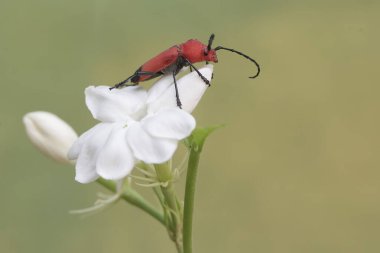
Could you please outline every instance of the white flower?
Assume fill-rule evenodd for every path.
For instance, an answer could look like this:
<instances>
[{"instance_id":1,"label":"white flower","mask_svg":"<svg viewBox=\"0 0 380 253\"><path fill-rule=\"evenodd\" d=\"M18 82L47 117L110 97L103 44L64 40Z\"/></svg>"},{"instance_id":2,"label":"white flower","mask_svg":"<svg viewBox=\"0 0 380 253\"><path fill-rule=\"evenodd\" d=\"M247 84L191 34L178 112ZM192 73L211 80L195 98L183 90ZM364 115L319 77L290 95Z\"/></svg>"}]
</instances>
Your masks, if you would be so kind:
<instances>
[{"instance_id":1,"label":"white flower","mask_svg":"<svg viewBox=\"0 0 380 253\"><path fill-rule=\"evenodd\" d=\"M103 86L96 87L92 86L85 89L86 104L95 119L101 122L83 134L74 144L68 154L69 159L77 159L75 179L79 182L86 183L96 180L99 176L111 180L120 180L129 174L138 160L151 164L163 163L171 158L177 147L178 141L190 135L195 126L195 119L189 114L195 107L207 88L203 81L196 72L192 72L177 81L178 88L183 110L179 109L176 104L175 92L172 75L165 76L156 82L148 93L140 86L127 87L110 91L109 87ZM199 70L207 79L211 79L213 65L209 65Z\"/></svg>"},{"instance_id":2,"label":"white flower","mask_svg":"<svg viewBox=\"0 0 380 253\"><path fill-rule=\"evenodd\" d=\"M26 132L33 145L38 149L44 154L58 162L63 163L73 163L67 159L67 152L74 142L78 137L76 133L71 126L57 116L51 113L42 111L37 111L28 113L23 117L23 122L25 126Z\"/></svg>"}]
</instances>

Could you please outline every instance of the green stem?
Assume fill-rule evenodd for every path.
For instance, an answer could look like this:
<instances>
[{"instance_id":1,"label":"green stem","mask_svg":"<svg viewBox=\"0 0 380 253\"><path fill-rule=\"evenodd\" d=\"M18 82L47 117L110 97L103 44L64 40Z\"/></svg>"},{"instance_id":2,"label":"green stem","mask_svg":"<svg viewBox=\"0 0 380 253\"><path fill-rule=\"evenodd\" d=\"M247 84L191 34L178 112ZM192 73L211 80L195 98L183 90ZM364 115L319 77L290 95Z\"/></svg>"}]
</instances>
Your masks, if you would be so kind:
<instances>
[{"instance_id":1,"label":"green stem","mask_svg":"<svg viewBox=\"0 0 380 253\"><path fill-rule=\"evenodd\" d=\"M161 190L164 197L167 208L169 208L170 223L168 228L171 233L171 239L175 242L178 253L183 253L182 246L182 226L180 209L179 208L175 191L174 186L172 182L173 177L170 162L167 162L162 164L156 164L155 167L158 180L165 185L161 186Z\"/></svg>"},{"instance_id":2,"label":"green stem","mask_svg":"<svg viewBox=\"0 0 380 253\"><path fill-rule=\"evenodd\" d=\"M166 224L163 213L159 211L151 204L146 200L137 192L132 189L133 188L128 187L128 188L124 190L121 196L122 199L146 212L148 214L165 226L166 226ZM100 178L96 181L106 188L114 192L116 192L116 186L114 182Z\"/></svg>"},{"instance_id":3,"label":"green stem","mask_svg":"<svg viewBox=\"0 0 380 253\"><path fill-rule=\"evenodd\" d=\"M194 204L195 191L196 185L196 181L200 156L200 150L196 148L192 148L190 154L188 164L186 180L185 196L184 203L184 207L183 230L183 243L184 253L192 253L192 227Z\"/></svg>"}]
</instances>

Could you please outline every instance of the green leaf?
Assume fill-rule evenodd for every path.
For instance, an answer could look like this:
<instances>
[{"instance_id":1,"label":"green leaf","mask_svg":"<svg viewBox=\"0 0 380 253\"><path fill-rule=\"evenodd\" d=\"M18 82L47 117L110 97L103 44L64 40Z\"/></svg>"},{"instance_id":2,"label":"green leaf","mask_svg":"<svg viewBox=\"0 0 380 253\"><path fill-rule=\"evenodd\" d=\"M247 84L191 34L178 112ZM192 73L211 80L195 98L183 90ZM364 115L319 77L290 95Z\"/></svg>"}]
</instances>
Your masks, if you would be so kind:
<instances>
[{"instance_id":1,"label":"green leaf","mask_svg":"<svg viewBox=\"0 0 380 253\"><path fill-rule=\"evenodd\" d=\"M205 141L210 134L216 130L225 126L226 125L218 125L214 126L201 128L196 128L189 137L184 140L184 143L187 148L196 152L201 152Z\"/></svg>"}]
</instances>

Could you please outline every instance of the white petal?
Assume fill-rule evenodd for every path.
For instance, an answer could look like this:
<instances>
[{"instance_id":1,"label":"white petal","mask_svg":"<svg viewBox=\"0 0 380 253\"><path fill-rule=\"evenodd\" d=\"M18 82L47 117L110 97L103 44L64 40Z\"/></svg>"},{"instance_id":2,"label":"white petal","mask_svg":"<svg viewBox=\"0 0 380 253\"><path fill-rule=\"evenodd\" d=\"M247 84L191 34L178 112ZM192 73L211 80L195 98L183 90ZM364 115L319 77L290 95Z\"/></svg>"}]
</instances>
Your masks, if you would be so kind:
<instances>
[{"instance_id":1,"label":"white petal","mask_svg":"<svg viewBox=\"0 0 380 253\"><path fill-rule=\"evenodd\" d=\"M160 137L172 139L179 140L183 139L190 135L195 127L196 123L194 118L188 113L178 108L167 108L169 109L164 109L151 116L144 118L141 122L143 128L151 135L156 137Z\"/></svg>"},{"instance_id":2,"label":"white petal","mask_svg":"<svg viewBox=\"0 0 380 253\"><path fill-rule=\"evenodd\" d=\"M133 118L135 113L139 113L140 110L144 109L146 98L147 100L147 93L142 87L136 86L125 87L121 89L117 89L109 90L109 87L105 86L97 86L99 87L90 86L85 89L86 100L86 104L92 114L94 118L104 122L113 122L124 121L131 117Z\"/></svg>"},{"instance_id":3,"label":"white petal","mask_svg":"<svg viewBox=\"0 0 380 253\"><path fill-rule=\"evenodd\" d=\"M94 127L95 129L91 135L83 145L79 154L78 159L76 163L76 173L75 180L81 183L88 183L96 180L98 176L96 172L96 163L99 153L100 153L114 126L114 124L108 123L101 123Z\"/></svg>"},{"instance_id":4,"label":"white petal","mask_svg":"<svg viewBox=\"0 0 380 253\"><path fill-rule=\"evenodd\" d=\"M97 159L96 168L97 173L102 177L106 179L113 180L118 180L123 178L129 174L132 170L134 166L134 159L132 155L132 152L128 146L125 136L126 134L126 128L123 128L123 126L119 126L114 128L109 137Z\"/></svg>"},{"instance_id":5,"label":"white petal","mask_svg":"<svg viewBox=\"0 0 380 253\"><path fill-rule=\"evenodd\" d=\"M149 90L148 91L148 97L147 102L148 104L152 103L156 100L172 85L173 85L173 79L172 74L166 74L153 84ZM181 73L187 71L188 71L189 67L185 67L181 69L179 73Z\"/></svg>"},{"instance_id":6,"label":"white petal","mask_svg":"<svg viewBox=\"0 0 380 253\"><path fill-rule=\"evenodd\" d=\"M195 71L194 71L179 79L177 82L179 97L182 103L182 109L186 111L191 113L193 111L208 87ZM175 92L174 81L173 84L165 90L160 97L155 100L149 104L148 113L154 113L163 108L170 108L177 107ZM212 74L213 70L213 65L209 64L199 70L205 78L211 81Z\"/></svg>"},{"instance_id":7,"label":"white petal","mask_svg":"<svg viewBox=\"0 0 380 253\"><path fill-rule=\"evenodd\" d=\"M25 126L26 132L33 145L38 148L41 152L56 161L63 163L71 163L67 158L67 153L69 149L73 143L78 137L76 133L71 126L57 116L48 112L39 111L35 112L31 112L27 114L23 117L23 122Z\"/></svg>"},{"instance_id":8,"label":"white petal","mask_svg":"<svg viewBox=\"0 0 380 253\"><path fill-rule=\"evenodd\" d=\"M147 102L148 104L153 102L163 94L173 83L173 78L171 74L167 74L154 83L148 91L148 97Z\"/></svg>"},{"instance_id":9,"label":"white petal","mask_svg":"<svg viewBox=\"0 0 380 253\"><path fill-rule=\"evenodd\" d=\"M169 160L173 155L177 147L177 141L169 139L161 138L154 137L150 135L142 128L140 123L136 123L128 126L127 131L126 137L135 157L138 159L151 164L157 164L162 163Z\"/></svg>"},{"instance_id":10,"label":"white petal","mask_svg":"<svg viewBox=\"0 0 380 253\"><path fill-rule=\"evenodd\" d=\"M81 150L83 146L88 140L96 130L97 128L101 128L103 125L103 123L99 123L87 131L82 134L73 144L69 150L67 156L69 160L76 160L78 157Z\"/></svg>"}]
</instances>

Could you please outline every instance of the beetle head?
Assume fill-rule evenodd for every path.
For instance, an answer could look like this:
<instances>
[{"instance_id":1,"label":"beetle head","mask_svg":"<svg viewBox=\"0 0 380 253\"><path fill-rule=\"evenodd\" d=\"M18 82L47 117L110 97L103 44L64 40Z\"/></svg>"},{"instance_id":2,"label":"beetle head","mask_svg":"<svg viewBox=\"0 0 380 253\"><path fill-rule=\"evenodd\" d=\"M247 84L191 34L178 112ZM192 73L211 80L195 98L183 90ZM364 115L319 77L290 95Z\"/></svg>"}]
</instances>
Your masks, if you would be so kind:
<instances>
[{"instance_id":1,"label":"beetle head","mask_svg":"<svg viewBox=\"0 0 380 253\"><path fill-rule=\"evenodd\" d=\"M218 61L217 54L216 56L216 51L214 49L208 50L206 47L204 50L204 60L208 62L213 62L217 63Z\"/></svg>"},{"instance_id":2,"label":"beetle head","mask_svg":"<svg viewBox=\"0 0 380 253\"><path fill-rule=\"evenodd\" d=\"M215 35L213 34L212 33L209 39L207 47L204 47L203 52L204 50L204 60L208 62L209 61L217 63L218 61L217 57L216 52L215 50L211 49L212 43L214 39Z\"/></svg>"}]
</instances>

